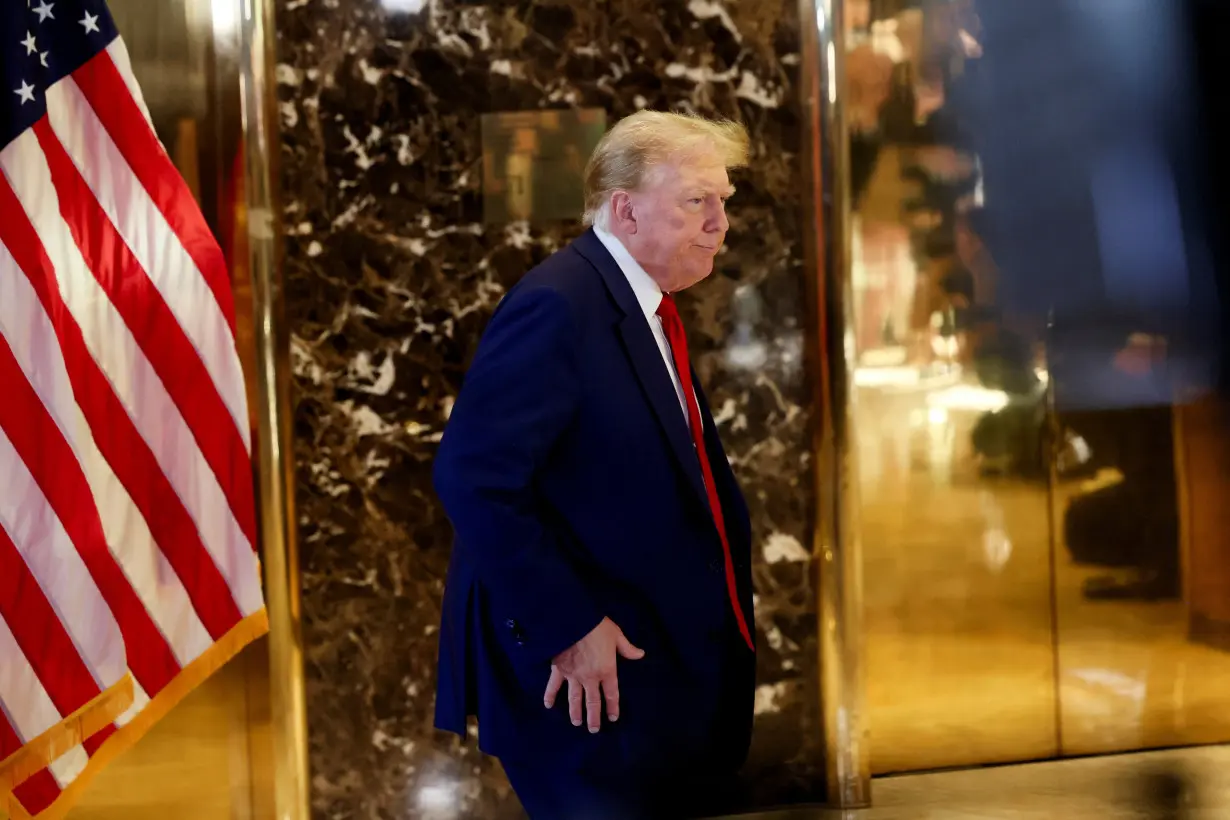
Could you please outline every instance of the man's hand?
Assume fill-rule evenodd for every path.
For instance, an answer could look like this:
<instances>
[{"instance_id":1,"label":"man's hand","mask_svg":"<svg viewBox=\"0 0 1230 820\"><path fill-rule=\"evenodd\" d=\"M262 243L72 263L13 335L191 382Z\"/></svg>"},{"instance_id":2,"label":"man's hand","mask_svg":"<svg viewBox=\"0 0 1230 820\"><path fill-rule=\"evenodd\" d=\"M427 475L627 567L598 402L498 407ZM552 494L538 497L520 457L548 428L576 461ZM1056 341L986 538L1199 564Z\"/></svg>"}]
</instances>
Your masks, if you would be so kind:
<instances>
[{"instance_id":1,"label":"man's hand","mask_svg":"<svg viewBox=\"0 0 1230 820\"><path fill-rule=\"evenodd\" d=\"M551 709L563 684L567 680L569 713L574 726L582 726L582 702L590 733L596 733L600 730L602 704L604 695L609 720L613 722L619 719L619 693L617 677L617 656L633 661L642 658L645 652L630 643L616 624L606 617L589 634L554 659L544 697L544 705Z\"/></svg>"}]
</instances>

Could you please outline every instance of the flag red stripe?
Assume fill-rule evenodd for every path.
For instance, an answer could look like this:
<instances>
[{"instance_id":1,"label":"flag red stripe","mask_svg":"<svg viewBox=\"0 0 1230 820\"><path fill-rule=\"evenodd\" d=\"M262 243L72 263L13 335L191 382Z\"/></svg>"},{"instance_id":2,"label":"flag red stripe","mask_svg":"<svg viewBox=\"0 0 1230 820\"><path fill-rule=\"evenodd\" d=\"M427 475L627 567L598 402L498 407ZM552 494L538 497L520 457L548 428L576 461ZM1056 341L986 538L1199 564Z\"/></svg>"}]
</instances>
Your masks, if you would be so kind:
<instances>
[{"instance_id":1,"label":"flag red stripe","mask_svg":"<svg viewBox=\"0 0 1230 820\"><path fill-rule=\"evenodd\" d=\"M24 745L9 722L9 717L0 710L0 761L2 761L19 750Z\"/></svg>"},{"instance_id":2,"label":"flag red stripe","mask_svg":"<svg viewBox=\"0 0 1230 820\"><path fill-rule=\"evenodd\" d=\"M59 798L61 791L54 777L48 769L43 769L13 789L14 796L18 798L24 808L31 817L35 817L48 808Z\"/></svg>"},{"instance_id":3,"label":"flag red stripe","mask_svg":"<svg viewBox=\"0 0 1230 820\"><path fill-rule=\"evenodd\" d=\"M109 738L115 734L117 730L116 725L113 723L106 726L90 737L84 740L82 744L88 756L93 757L101 747Z\"/></svg>"},{"instance_id":4,"label":"flag red stripe","mask_svg":"<svg viewBox=\"0 0 1230 820\"><path fill-rule=\"evenodd\" d=\"M103 51L71 75L136 176L153 201L213 292L234 336L235 311L230 279L221 249L181 176L145 118L109 53Z\"/></svg>"},{"instance_id":5,"label":"flag red stripe","mask_svg":"<svg viewBox=\"0 0 1230 820\"><path fill-rule=\"evenodd\" d=\"M0 335L0 384L5 385L5 398L0 403L0 425L50 504L103 596L111 607L129 652L129 667L145 691L155 693L165 687L180 670L172 651L109 550L91 490L74 453L21 370L6 340Z\"/></svg>"},{"instance_id":6,"label":"flag red stripe","mask_svg":"<svg viewBox=\"0 0 1230 820\"><path fill-rule=\"evenodd\" d=\"M43 769L13 789L13 793L30 815L36 816L52 804L60 796L60 788L49 770ZM2 750L15 751L23 746L21 739L5 717L0 712L0 759L6 756Z\"/></svg>"},{"instance_id":7,"label":"flag red stripe","mask_svg":"<svg viewBox=\"0 0 1230 820\"><path fill-rule=\"evenodd\" d=\"M13 794L32 817L36 817L42 812L48 808L59 798L61 791L54 777L48 769L43 769L32 776L14 789Z\"/></svg>"},{"instance_id":8,"label":"flag red stripe","mask_svg":"<svg viewBox=\"0 0 1230 820\"><path fill-rule=\"evenodd\" d=\"M17 643L61 717L71 714L97 697L102 691L83 660L66 629L18 549L4 529L0 526L0 616L8 625Z\"/></svg>"},{"instance_id":9,"label":"flag red stripe","mask_svg":"<svg viewBox=\"0 0 1230 820\"><path fill-rule=\"evenodd\" d=\"M225 579L201 541L197 527L122 404L108 380L89 353L80 328L63 301L58 288L51 285L53 269L40 240L7 180L0 174L0 213L10 214L0 225L0 239L26 276L54 326L74 394L92 432L96 444L144 518L153 537L184 586L188 596L210 636L217 640L243 618Z\"/></svg>"},{"instance_id":10,"label":"flag red stripe","mask_svg":"<svg viewBox=\"0 0 1230 820\"><path fill-rule=\"evenodd\" d=\"M49 769L43 768L13 791L27 812L34 817L51 806L54 801L59 798L61 791L57 782ZM101 747L117 730L115 724L109 724L94 735L84 740L82 745L88 756L93 757Z\"/></svg>"},{"instance_id":11,"label":"flag red stripe","mask_svg":"<svg viewBox=\"0 0 1230 820\"><path fill-rule=\"evenodd\" d=\"M240 527L250 544L255 544L255 512L250 459L242 439L201 358L176 321L169 307L133 256L45 119L33 126L58 193L61 212L87 264L129 328L198 442L204 457L217 478Z\"/></svg>"},{"instance_id":12,"label":"flag red stripe","mask_svg":"<svg viewBox=\"0 0 1230 820\"><path fill-rule=\"evenodd\" d=\"M60 795L60 789L49 769L45 768L33 775L13 792L28 813L35 816L50 806ZM0 761L23 746L20 739L4 717L0 714ZM92 736L84 740L82 745L88 756L93 757L105 742L117 732L116 724L109 724Z\"/></svg>"},{"instance_id":13,"label":"flag red stripe","mask_svg":"<svg viewBox=\"0 0 1230 820\"><path fill-rule=\"evenodd\" d=\"M51 806L61 793L59 786L49 769L44 768L19 785L13 792L27 812L34 817ZM0 718L0 759L21 747L21 741L6 721ZM109 724L91 737L84 740L82 744L88 756L93 757L107 740L117 732L115 724ZM11 745L11 751L5 752Z\"/></svg>"}]
</instances>

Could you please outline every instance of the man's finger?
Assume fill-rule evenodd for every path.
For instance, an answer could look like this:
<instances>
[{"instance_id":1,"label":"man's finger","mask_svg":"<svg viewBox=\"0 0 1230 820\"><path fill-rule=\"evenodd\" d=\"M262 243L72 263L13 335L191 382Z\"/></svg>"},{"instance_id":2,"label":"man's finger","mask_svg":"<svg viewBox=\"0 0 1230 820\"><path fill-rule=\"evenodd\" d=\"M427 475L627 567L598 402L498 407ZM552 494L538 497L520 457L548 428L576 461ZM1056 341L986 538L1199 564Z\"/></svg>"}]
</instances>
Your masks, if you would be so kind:
<instances>
[{"instance_id":1,"label":"man's finger","mask_svg":"<svg viewBox=\"0 0 1230 820\"><path fill-rule=\"evenodd\" d=\"M574 726L582 726L582 704L583 688L579 681L574 678L567 679L568 689L568 695L569 713L571 721Z\"/></svg>"},{"instance_id":2,"label":"man's finger","mask_svg":"<svg viewBox=\"0 0 1230 820\"><path fill-rule=\"evenodd\" d=\"M558 693L563 684L564 678L558 667L552 663L551 671L544 695L544 706L549 709L554 707Z\"/></svg>"},{"instance_id":3,"label":"man's finger","mask_svg":"<svg viewBox=\"0 0 1230 820\"><path fill-rule=\"evenodd\" d=\"M602 691L606 705L608 719L612 722L618 721L620 713L620 696L617 675L613 673L602 684Z\"/></svg>"},{"instance_id":4,"label":"man's finger","mask_svg":"<svg viewBox=\"0 0 1230 820\"><path fill-rule=\"evenodd\" d=\"M602 690L598 681L593 681L585 686L587 727L591 733L597 733L600 729L602 714Z\"/></svg>"}]
</instances>

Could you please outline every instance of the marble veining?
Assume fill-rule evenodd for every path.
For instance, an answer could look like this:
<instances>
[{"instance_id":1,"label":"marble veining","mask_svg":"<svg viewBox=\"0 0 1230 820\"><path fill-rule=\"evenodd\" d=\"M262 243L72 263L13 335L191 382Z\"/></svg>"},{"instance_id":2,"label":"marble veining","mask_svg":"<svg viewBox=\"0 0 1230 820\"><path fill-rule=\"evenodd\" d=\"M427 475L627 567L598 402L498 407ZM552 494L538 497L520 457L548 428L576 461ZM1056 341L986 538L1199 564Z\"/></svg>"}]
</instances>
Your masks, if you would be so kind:
<instances>
[{"instance_id":1,"label":"marble veining","mask_svg":"<svg viewBox=\"0 0 1230 820\"><path fill-rule=\"evenodd\" d=\"M579 222L482 226L480 113L577 106L606 108L609 122L646 106L737 117L753 135L752 166L735 174L730 233L713 277L680 300L694 356L752 510L756 535L756 612L761 644L756 738L747 776L754 805L767 806L806 799L819 787L815 620L810 557L812 503L802 230L796 4L756 0L591 1L281 0L278 6L280 123L286 301L292 339L297 477L315 818L519 817L520 811L496 763L432 729L435 633L452 532L431 490L431 461L467 363L490 313L508 286L582 230Z\"/></svg>"}]
</instances>

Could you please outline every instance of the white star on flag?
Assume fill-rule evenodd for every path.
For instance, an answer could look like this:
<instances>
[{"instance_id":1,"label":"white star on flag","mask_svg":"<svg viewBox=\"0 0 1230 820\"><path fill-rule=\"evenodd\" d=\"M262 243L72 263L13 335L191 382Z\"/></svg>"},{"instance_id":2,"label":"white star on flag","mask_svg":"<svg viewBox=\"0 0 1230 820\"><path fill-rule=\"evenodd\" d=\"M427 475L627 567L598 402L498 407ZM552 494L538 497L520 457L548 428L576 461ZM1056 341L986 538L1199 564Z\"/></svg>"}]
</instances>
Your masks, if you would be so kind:
<instances>
[{"instance_id":1,"label":"white star on flag","mask_svg":"<svg viewBox=\"0 0 1230 820\"><path fill-rule=\"evenodd\" d=\"M47 18L55 19L52 10L54 6L54 2L49 4L46 0L41 0L40 5L33 10L39 15L39 23L44 22Z\"/></svg>"},{"instance_id":2,"label":"white star on flag","mask_svg":"<svg viewBox=\"0 0 1230 820\"><path fill-rule=\"evenodd\" d=\"M14 90L15 94L19 95L22 104L34 101L34 87L24 81L19 89Z\"/></svg>"},{"instance_id":3,"label":"white star on flag","mask_svg":"<svg viewBox=\"0 0 1230 820\"><path fill-rule=\"evenodd\" d=\"M27 48L27 55L35 53L37 49L36 40L32 33L27 32L27 38L21 42Z\"/></svg>"},{"instance_id":4,"label":"white star on flag","mask_svg":"<svg viewBox=\"0 0 1230 820\"><path fill-rule=\"evenodd\" d=\"M98 15L92 15L86 12L83 20L78 22L85 28L85 33L98 32L100 31L98 24Z\"/></svg>"}]
</instances>

